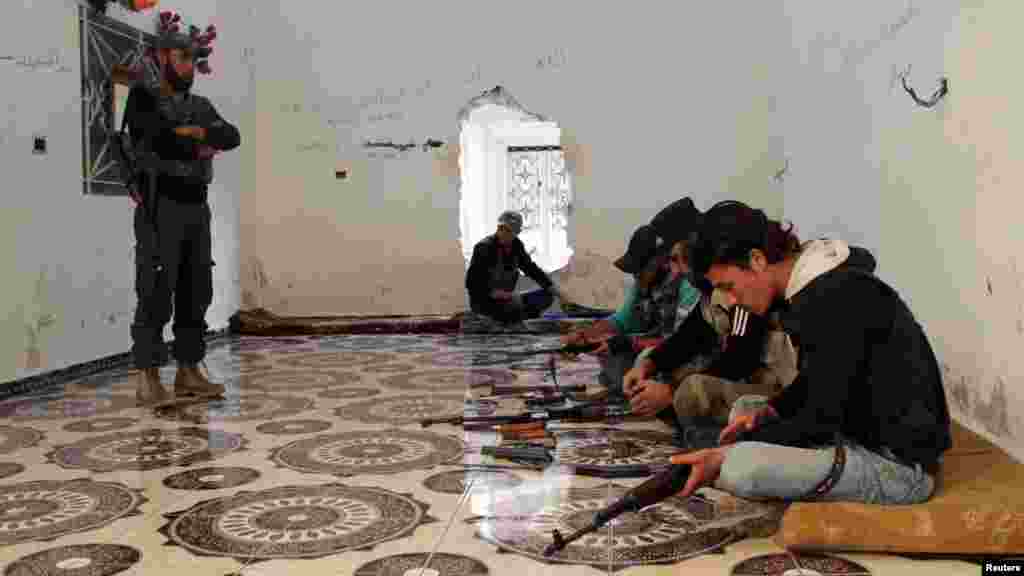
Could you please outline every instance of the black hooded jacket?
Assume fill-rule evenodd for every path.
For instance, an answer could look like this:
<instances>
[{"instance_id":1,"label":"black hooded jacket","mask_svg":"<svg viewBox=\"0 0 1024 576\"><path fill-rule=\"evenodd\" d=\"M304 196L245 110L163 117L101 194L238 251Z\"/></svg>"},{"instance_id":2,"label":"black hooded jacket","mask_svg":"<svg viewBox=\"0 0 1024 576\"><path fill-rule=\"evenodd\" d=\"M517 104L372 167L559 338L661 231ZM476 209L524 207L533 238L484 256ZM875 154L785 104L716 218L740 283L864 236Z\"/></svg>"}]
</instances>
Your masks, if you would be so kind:
<instances>
[{"instance_id":1,"label":"black hooded jacket","mask_svg":"<svg viewBox=\"0 0 1024 576\"><path fill-rule=\"evenodd\" d=\"M887 448L907 464L920 464L934 475L941 454L951 447L950 420L938 362L922 328L896 291L874 275L874 258L866 251L853 248L845 263L827 270L808 273L780 309L781 324L799 350L799 374L794 382L769 401L781 420L764 424L741 439L801 447L831 444L837 433L875 452Z\"/></svg>"},{"instance_id":2,"label":"black hooded jacket","mask_svg":"<svg viewBox=\"0 0 1024 576\"><path fill-rule=\"evenodd\" d=\"M665 373L670 372L701 355L712 355L712 365L703 373L720 378L737 381L750 377L755 371L763 366L764 345L771 326L767 318L750 314L744 332L739 335L729 335L723 352L719 336L701 313L692 313L675 332L652 352L649 357L658 372ZM872 274L876 267L876 260L868 250L858 247L850 247L850 255L839 267L854 267ZM737 309L732 314L735 322Z\"/></svg>"}]
</instances>

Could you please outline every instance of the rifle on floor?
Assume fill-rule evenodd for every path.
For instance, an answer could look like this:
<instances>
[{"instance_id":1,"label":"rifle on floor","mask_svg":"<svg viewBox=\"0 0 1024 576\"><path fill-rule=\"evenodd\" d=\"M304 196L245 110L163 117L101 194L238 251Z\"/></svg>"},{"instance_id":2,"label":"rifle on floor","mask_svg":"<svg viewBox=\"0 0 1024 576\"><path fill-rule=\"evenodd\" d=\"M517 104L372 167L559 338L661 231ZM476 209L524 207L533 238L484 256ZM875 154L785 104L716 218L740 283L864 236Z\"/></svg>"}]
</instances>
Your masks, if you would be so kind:
<instances>
[{"instance_id":1,"label":"rifle on floor","mask_svg":"<svg viewBox=\"0 0 1024 576\"><path fill-rule=\"evenodd\" d=\"M538 464L548 464L553 462L553 458L548 448L544 446L484 446L481 450L481 454L498 458L510 460L518 462Z\"/></svg>"},{"instance_id":2,"label":"rifle on floor","mask_svg":"<svg viewBox=\"0 0 1024 576\"><path fill-rule=\"evenodd\" d=\"M512 415L471 416L459 415L445 417L424 419L419 422L424 429L435 424L447 424L458 426L483 428L505 424L521 424L537 422L559 421L578 422L602 422L610 419L627 417L631 415L629 404L584 404L567 407L553 407Z\"/></svg>"},{"instance_id":3,"label":"rifle on floor","mask_svg":"<svg viewBox=\"0 0 1024 576\"><path fill-rule=\"evenodd\" d=\"M576 397L561 393L540 393L540 394L529 392L530 393L502 395L491 395L478 397L477 400L491 400L489 401L511 398L521 399L527 406L544 406L561 404L573 400L579 400Z\"/></svg>"},{"instance_id":4,"label":"rifle on floor","mask_svg":"<svg viewBox=\"0 0 1024 576\"><path fill-rule=\"evenodd\" d=\"M637 512L644 508L658 503L680 492L685 486L691 471L691 465L670 465L667 469L627 492L622 498L597 513L589 524L565 537L557 530L552 532L553 542L543 550L544 556L550 556L563 549L570 543L598 530L615 518L626 512Z\"/></svg>"},{"instance_id":5,"label":"rifle on floor","mask_svg":"<svg viewBox=\"0 0 1024 576\"><path fill-rule=\"evenodd\" d=\"M544 396L560 395L569 392L585 392L587 388L585 384L573 384L564 386L554 385L526 385L520 386L498 385L494 385L492 391L492 396L521 396L525 395Z\"/></svg>"},{"instance_id":6,"label":"rifle on floor","mask_svg":"<svg viewBox=\"0 0 1024 576\"><path fill-rule=\"evenodd\" d=\"M556 354L575 355L592 352L600 348L603 342L587 342L582 344L571 344L555 348L550 348L528 349L514 353L515 355L527 357L530 356L548 354Z\"/></svg>"}]
</instances>

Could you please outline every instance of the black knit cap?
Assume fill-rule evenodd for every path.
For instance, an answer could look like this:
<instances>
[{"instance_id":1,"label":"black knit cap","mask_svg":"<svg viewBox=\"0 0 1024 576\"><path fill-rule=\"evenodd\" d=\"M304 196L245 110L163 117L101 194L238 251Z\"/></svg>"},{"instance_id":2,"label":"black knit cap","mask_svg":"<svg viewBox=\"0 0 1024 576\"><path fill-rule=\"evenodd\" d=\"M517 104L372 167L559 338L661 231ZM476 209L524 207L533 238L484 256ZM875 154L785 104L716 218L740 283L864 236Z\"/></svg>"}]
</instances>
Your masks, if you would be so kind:
<instances>
[{"instance_id":1,"label":"black knit cap","mask_svg":"<svg viewBox=\"0 0 1024 576\"><path fill-rule=\"evenodd\" d=\"M668 244L670 248L678 241L687 239L695 229L699 221L701 214L690 197L685 197L672 203L663 209L651 220L650 225Z\"/></svg>"},{"instance_id":2,"label":"black knit cap","mask_svg":"<svg viewBox=\"0 0 1024 576\"><path fill-rule=\"evenodd\" d=\"M621 257L613 262L613 265L623 272L629 274L638 274L654 258L660 254L667 254L671 246L651 225L643 225L634 232L630 239L626 253Z\"/></svg>"}]
</instances>

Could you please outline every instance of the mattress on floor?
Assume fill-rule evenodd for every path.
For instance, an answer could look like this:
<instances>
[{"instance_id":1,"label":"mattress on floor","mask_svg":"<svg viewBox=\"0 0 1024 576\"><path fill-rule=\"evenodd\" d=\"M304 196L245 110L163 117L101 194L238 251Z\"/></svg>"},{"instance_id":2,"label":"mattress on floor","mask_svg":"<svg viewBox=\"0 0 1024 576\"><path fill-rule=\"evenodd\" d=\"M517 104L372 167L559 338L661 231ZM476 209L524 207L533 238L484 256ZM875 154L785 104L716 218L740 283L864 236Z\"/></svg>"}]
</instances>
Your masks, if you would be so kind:
<instances>
[{"instance_id":1,"label":"mattress on floor","mask_svg":"<svg viewBox=\"0 0 1024 576\"><path fill-rule=\"evenodd\" d=\"M522 325L513 327L503 326L471 313L460 313L452 315L390 316L362 316L283 317L264 309L237 312L231 319L231 332L242 335L263 336L356 334L422 334L497 333L558 334L565 333L576 328L588 325L594 321L592 317L578 318L562 315L555 315L527 321Z\"/></svg>"},{"instance_id":2,"label":"mattress on floor","mask_svg":"<svg viewBox=\"0 0 1024 576\"><path fill-rule=\"evenodd\" d=\"M928 503L906 506L883 506L843 503L798 503L791 506L783 518L776 540L780 545L795 551L872 552L927 555L991 556L1021 554L1024 550L1024 464L1018 463L1004 451L979 435L954 422L952 429L953 447L946 453L935 495Z\"/></svg>"},{"instance_id":3,"label":"mattress on floor","mask_svg":"<svg viewBox=\"0 0 1024 576\"><path fill-rule=\"evenodd\" d=\"M460 319L454 316L438 315L406 316L343 316L289 317L279 316L265 309L257 309L237 312L231 319L231 331L236 334L260 336L320 335L351 334L453 334L460 332Z\"/></svg>"}]
</instances>

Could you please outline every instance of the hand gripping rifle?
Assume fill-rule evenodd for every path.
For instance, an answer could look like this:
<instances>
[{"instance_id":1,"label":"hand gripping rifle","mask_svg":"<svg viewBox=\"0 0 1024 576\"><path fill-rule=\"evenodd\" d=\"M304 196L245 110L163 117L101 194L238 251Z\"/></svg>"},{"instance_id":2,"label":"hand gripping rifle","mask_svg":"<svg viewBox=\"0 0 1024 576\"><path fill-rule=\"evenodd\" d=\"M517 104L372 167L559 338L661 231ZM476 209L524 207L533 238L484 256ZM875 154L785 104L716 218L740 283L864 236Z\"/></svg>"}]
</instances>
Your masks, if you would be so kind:
<instances>
[{"instance_id":1,"label":"hand gripping rifle","mask_svg":"<svg viewBox=\"0 0 1024 576\"><path fill-rule=\"evenodd\" d=\"M600 529L613 519L626 512L635 512L664 500L680 492L685 486L691 471L691 465L670 465L667 469L627 492L623 497L609 506L597 512L590 524L564 537L557 529L552 532L553 542L543 550L544 556L550 556L563 549L570 543Z\"/></svg>"}]
</instances>

